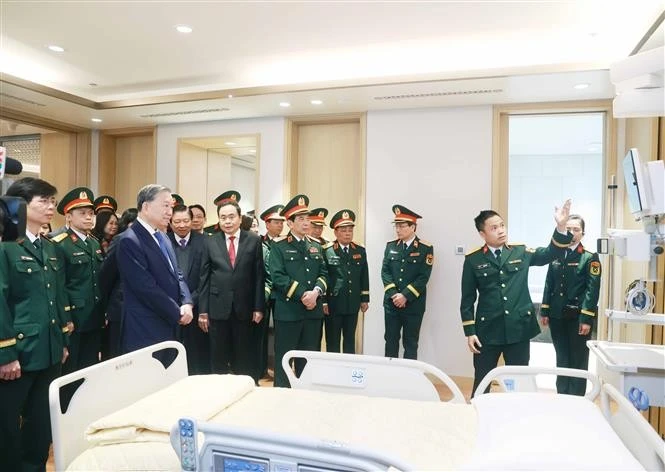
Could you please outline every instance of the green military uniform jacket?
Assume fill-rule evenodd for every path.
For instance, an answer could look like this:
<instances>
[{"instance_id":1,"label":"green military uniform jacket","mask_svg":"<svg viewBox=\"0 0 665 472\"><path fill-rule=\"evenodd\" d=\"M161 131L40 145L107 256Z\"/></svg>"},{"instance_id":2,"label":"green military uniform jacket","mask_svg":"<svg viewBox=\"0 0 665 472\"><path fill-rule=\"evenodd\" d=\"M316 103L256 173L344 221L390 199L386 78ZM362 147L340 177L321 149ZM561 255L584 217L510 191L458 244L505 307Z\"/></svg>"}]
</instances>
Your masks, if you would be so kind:
<instances>
[{"instance_id":1,"label":"green military uniform jacket","mask_svg":"<svg viewBox=\"0 0 665 472\"><path fill-rule=\"evenodd\" d=\"M546 265L563 253L563 248L567 247L572 239L571 233L564 235L555 230L549 246L535 249L531 249L521 244L507 245L502 249L499 261L486 245L466 255L463 267L461 286L462 293L460 309L465 336L477 335L483 345L496 345L511 344L528 340L540 332L535 310L528 289L528 277L529 267ZM474 315L474 305L477 298L478 302Z\"/></svg>"},{"instance_id":2,"label":"green military uniform jacket","mask_svg":"<svg viewBox=\"0 0 665 472\"><path fill-rule=\"evenodd\" d=\"M411 314L423 314L426 307L426 286L430 277L433 263L433 246L429 243L416 237L406 251L404 245L399 239L388 242L385 249L381 272L384 289L384 309L392 311L399 311ZM400 309L394 306L391 296L399 292L406 297L407 303L405 307Z\"/></svg>"},{"instance_id":3,"label":"green military uniform jacket","mask_svg":"<svg viewBox=\"0 0 665 472\"><path fill-rule=\"evenodd\" d=\"M99 270L104 257L99 243L93 236L87 236L85 243L70 227L66 232L51 238L65 263L64 269L66 281L66 291L70 313L76 332L86 332L102 328L104 321L104 314L100 307Z\"/></svg>"},{"instance_id":4,"label":"green military uniform jacket","mask_svg":"<svg viewBox=\"0 0 665 472\"><path fill-rule=\"evenodd\" d=\"M550 263L547 274L541 308L541 315L546 317L559 318L564 318L564 307L569 306L568 310L572 311L572 307L577 307L576 314L580 324L587 324L592 325L597 313L601 275L601 265L597 254L586 251L581 243L565 258L557 258Z\"/></svg>"},{"instance_id":5,"label":"green military uniform jacket","mask_svg":"<svg viewBox=\"0 0 665 472\"><path fill-rule=\"evenodd\" d=\"M306 236L300 243L290 232L286 237L274 240L270 252L270 272L272 283L272 292L275 298L274 319L280 321L297 321L305 319L323 319L322 296L318 298L316 307L312 310L307 310L301 301L302 294L319 286L322 294L326 293L328 286L328 273L321 245Z\"/></svg>"},{"instance_id":6,"label":"green military uniform jacket","mask_svg":"<svg viewBox=\"0 0 665 472\"><path fill-rule=\"evenodd\" d=\"M331 314L355 314L359 311L361 302L369 303L369 279L367 257L365 248L353 242L348 245L348 254L344 253L343 249L337 241L328 243L324 247L325 255L328 266L329 280L327 298Z\"/></svg>"},{"instance_id":7,"label":"green military uniform jacket","mask_svg":"<svg viewBox=\"0 0 665 472\"><path fill-rule=\"evenodd\" d=\"M214 234L222 231L219 225L219 222L214 224L203 228L203 232L206 234Z\"/></svg>"},{"instance_id":8,"label":"green military uniform jacket","mask_svg":"<svg viewBox=\"0 0 665 472\"><path fill-rule=\"evenodd\" d=\"M41 250L36 249L29 239L25 239L15 242L4 242L0 244L0 312L0 366L19 359L23 371L37 371L62 362L63 348L68 345L67 324L70 320L65 292L64 262L58 254L54 244L45 238L41 238Z\"/></svg>"}]
</instances>

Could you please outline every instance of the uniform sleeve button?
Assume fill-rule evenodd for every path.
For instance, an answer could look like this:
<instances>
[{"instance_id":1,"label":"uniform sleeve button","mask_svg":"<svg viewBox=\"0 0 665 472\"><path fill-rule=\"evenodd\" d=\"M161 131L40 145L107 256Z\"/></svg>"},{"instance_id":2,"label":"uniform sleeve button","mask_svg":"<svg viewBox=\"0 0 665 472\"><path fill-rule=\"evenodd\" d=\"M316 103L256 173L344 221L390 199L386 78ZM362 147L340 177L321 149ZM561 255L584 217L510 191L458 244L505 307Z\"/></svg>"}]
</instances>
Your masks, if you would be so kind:
<instances>
[{"instance_id":1,"label":"uniform sleeve button","mask_svg":"<svg viewBox=\"0 0 665 472\"><path fill-rule=\"evenodd\" d=\"M17 335L17 339L21 340L24 339L24 335L23 333L20 333Z\"/></svg>"},{"instance_id":2,"label":"uniform sleeve button","mask_svg":"<svg viewBox=\"0 0 665 472\"><path fill-rule=\"evenodd\" d=\"M505 314L509 314L509 311L507 310L505 310Z\"/></svg>"}]
</instances>

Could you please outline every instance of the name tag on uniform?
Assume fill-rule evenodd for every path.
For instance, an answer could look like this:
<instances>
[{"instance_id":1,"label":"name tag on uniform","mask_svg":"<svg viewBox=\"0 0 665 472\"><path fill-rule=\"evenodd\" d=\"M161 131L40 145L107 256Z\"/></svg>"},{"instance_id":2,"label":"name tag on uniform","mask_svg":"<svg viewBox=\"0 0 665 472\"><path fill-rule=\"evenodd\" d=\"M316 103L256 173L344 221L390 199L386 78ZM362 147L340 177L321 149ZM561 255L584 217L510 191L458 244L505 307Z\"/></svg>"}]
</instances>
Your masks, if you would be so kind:
<instances>
[{"instance_id":1,"label":"name tag on uniform","mask_svg":"<svg viewBox=\"0 0 665 472\"><path fill-rule=\"evenodd\" d=\"M580 264L577 262L573 263L567 263L567 266L577 266Z\"/></svg>"},{"instance_id":2,"label":"name tag on uniform","mask_svg":"<svg viewBox=\"0 0 665 472\"><path fill-rule=\"evenodd\" d=\"M26 261L34 261L34 258L33 257L25 256L21 256L21 260Z\"/></svg>"},{"instance_id":3,"label":"name tag on uniform","mask_svg":"<svg viewBox=\"0 0 665 472\"><path fill-rule=\"evenodd\" d=\"M360 254L353 254L353 259L361 259L362 257L362 255Z\"/></svg>"},{"instance_id":4,"label":"name tag on uniform","mask_svg":"<svg viewBox=\"0 0 665 472\"><path fill-rule=\"evenodd\" d=\"M71 255L74 256L78 256L85 255L85 252L75 252Z\"/></svg>"},{"instance_id":5,"label":"name tag on uniform","mask_svg":"<svg viewBox=\"0 0 665 472\"><path fill-rule=\"evenodd\" d=\"M296 250L287 249L286 252L287 253L298 253L298 251Z\"/></svg>"},{"instance_id":6,"label":"name tag on uniform","mask_svg":"<svg viewBox=\"0 0 665 472\"><path fill-rule=\"evenodd\" d=\"M516 259L518 260L512 260L508 261L509 264L513 264L520 263L523 261L520 259Z\"/></svg>"},{"instance_id":7,"label":"name tag on uniform","mask_svg":"<svg viewBox=\"0 0 665 472\"><path fill-rule=\"evenodd\" d=\"M411 257L419 256L421 254L418 252L413 252L415 253L411 253L410 252L409 257Z\"/></svg>"},{"instance_id":8,"label":"name tag on uniform","mask_svg":"<svg viewBox=\"0 0 665 472\"><path fill-rule=\"evenodd\" d=\"M52 261L57 261L57 258L55 257L49 257L48 259Z\"/></svg>"},{"instance_id":9,"label":"name tag on uniform","mask_svg":"<svg viewBox=\"0 0 665 472\"><path fill-rule=\"evenodd\" d=\"M390 254L399 254L399 252L394 250L390 250L390 252L389 250Z\"/></svg>"},{"instance_id":10,"label":"name tag on uniform","mask_svg":"<svg viewBox=\"0 0 665 472\"><path fill-rule=\"evenodd\" d=\"M489 267L490 264L488 263L484 263L486 264L481 264L476 267L478 269L483 269Z\"/></svg>"}]
</instances>

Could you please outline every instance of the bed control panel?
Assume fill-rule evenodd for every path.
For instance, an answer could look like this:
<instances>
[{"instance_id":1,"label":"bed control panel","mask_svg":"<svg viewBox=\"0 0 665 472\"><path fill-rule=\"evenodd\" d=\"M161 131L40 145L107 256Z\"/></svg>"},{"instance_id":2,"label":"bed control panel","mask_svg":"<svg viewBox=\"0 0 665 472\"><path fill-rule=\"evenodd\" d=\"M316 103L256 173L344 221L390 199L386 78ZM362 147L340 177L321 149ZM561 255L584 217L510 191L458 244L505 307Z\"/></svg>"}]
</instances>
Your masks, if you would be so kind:
<instances>
[{"instance_id":1,"label":"bed control panel","mask_svg":"<svg viewBox=\"0 0 665 472\"><path fill-rule=\"evenodd\" d=\"M181 467L183 471L198 471L198 465L197 429L196 422L188 418L181 418L178 422L179 458L180 456Z\"/></svg>"}]
</instances>

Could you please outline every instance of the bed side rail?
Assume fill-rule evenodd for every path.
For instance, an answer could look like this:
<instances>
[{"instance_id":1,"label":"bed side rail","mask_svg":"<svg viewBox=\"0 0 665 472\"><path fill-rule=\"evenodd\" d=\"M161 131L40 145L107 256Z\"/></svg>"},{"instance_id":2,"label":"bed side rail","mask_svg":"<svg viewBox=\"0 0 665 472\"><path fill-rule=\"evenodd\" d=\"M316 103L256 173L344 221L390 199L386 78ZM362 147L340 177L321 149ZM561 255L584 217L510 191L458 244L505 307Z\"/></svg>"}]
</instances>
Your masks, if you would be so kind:
<instances>
[{"instance_id":1,"label":"bed side rail","mask_svg":"<svg viewBox=\"0 0 665 472\"><path fill-rule=\"evenodd\" d=\"M600 381L596 375L587 371L575 369L554 367L524 366L516 366L512 365L497 367L490 371L483 379L478 386L475 392L475 396L483 394L485 390L493 381L497 381L499 385L504 392L534 392L538 391L536 380L537 375L554 375L583 378L591 382L591 390L585 394L585 399L594 400L600 392Z\"/></svg>"},{"instance_id":2,"label":"bed side rail","mask_svg":"<svg viewBox=\"0 0 665 472\"><path fill-rule=\"evenodd\" d=\"M174 341L159 343L103 362L55 379L49 386L49 402L54 454L56 471L64 471L73 460L90 446L84 435L85 428L95 420L130 405L136 401L169 385L188 375L184 345ZM62 413L60 392L65 386L84 380L73 395L66 411ZM158 360L153 357L153 353L169 348L178 350L175 359L167 368Z\"/></svg>"},{"instance_id":3,"label":"bed side rail","mask_svg":"<svg viewBox=\"0 0 665 472\"><path fill-rule=\"evenodd\" d=\"M436 367L421 361L414 360L364 355L292 350L286 353L281 361L292 388L315 390L330 392L415 400L440 401L440 395L428 375L447 386L452 393L451 403L466 403L465 399L460 389L450 377ZM296 377L290 366L291 359L306 359L306 364L300 376Z\"/></svg>"},{"instance_id":4,"label":"bed side rail","mask_svg":"<svg viewBox=\"0 0 665 472\"><path fill-rule=\"evenodd\" d=\"M604 415L614 430L637 460L643 465L646 470L655 471L665 471L665 443L651 425L622 393L610 384L604 383L602 387L601 400L601 408ZM612 402L618 407L614 409L610 407Z\"/></svg>"}]
</instances>

